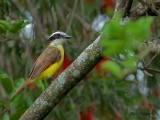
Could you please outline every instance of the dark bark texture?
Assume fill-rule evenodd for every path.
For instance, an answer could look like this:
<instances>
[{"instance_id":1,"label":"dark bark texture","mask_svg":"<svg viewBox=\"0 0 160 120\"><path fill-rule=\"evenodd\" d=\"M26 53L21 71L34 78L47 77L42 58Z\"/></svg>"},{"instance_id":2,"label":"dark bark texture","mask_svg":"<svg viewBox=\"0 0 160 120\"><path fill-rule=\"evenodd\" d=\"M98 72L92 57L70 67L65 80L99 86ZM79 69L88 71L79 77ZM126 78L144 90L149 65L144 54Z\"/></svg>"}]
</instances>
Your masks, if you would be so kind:
<instances>
[{"instance_id":1,"label":"dark bark texture","mask_svg":"<svg viewBox=\"0 0 160 120\"><path fill-rule=\"evenodd\" d=\"M21 116L20 120L43 120L52 110L63 97L87 75L102 58L101 56L102 50L103 49L100 45L101 37L98 37L95 41L82 52L79 56L59 77L53 81L49 87L41 94L25 113ZM154 15L155 14L153 10L149 9L149 7L145 8L143 4L138 4L134 9L130 11L132 3L132 0L122 0L118 0L116 1L115 14L120 13L125 16L127 16L131 19L136 19L141 16L147 13L150 15ZM143 44L145 47L149 47L151 51L159 51L160 47L160 46L155 43L159 43L159 42L158 38L152 42ZM159 6L160 0L158 0L153 4L156 6L156 10L159 10ZM151 13L149 12L147 11L151 11Z\"/></svg>"},{"instance_id":2,"label":"dark bark texture","mask_svg":"<svg viewBox=\"0 0 160 120\"><path fill-rule=\"evenodd\" d=\"M53 81L49 87L42 93L30 107L21 117L20 120L43 120L52 110L63 97L77 84L87 75L102 58L101 55L102 51L102 47L100 45L100 35L93 43L86 48L72 64L62 73L61 73L59 77Z\"/></svg>"}]
</instances>

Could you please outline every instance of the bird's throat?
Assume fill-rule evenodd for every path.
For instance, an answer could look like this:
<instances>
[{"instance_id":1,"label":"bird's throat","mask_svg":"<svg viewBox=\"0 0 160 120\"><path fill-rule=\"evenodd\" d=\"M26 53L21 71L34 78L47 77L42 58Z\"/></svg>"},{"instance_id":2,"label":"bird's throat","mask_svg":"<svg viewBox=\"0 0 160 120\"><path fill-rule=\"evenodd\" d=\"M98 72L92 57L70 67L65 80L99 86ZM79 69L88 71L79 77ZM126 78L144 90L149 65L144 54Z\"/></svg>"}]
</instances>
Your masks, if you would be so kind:
<instances>
[{"instance_id":1,"label":"bird's throat","mask_svg":"<svg viewBox=\"0 0 160 120\"><path fill-rule=\"evenodd\" d=\"M65 40L66 39L57 39L53 41L49 44L55 46L62 45L63 45L63 44Z\"/></svg>"}]
</instances>

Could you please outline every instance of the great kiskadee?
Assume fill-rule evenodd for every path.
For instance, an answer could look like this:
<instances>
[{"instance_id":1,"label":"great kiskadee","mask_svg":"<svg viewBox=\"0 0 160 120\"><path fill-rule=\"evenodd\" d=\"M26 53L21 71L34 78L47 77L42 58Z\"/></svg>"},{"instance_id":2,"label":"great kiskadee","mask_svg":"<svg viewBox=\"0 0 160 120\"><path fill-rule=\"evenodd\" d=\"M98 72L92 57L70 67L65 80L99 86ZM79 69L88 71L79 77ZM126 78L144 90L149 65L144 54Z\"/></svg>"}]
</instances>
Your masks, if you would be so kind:
<instances>
[{"instance_id":1,"label":"great kiskadee","mask_svg":"<svg viewBox=\"0 0 160 120\"><path fill-rule=\"evenodd\" d=\"M72 37L63 32L59 32L59 31L52 34L49 39L49 44L45 50L43 51L34 64L28 78L20 88L16 91L14 95L15 95L20 92L20 90L24 88L27 84L34 82L37 80L44 80L52 76L61 66L63 62L64 58L64 53L63 44L66 39L70 39Z\"/></svg>"}]
</instances>

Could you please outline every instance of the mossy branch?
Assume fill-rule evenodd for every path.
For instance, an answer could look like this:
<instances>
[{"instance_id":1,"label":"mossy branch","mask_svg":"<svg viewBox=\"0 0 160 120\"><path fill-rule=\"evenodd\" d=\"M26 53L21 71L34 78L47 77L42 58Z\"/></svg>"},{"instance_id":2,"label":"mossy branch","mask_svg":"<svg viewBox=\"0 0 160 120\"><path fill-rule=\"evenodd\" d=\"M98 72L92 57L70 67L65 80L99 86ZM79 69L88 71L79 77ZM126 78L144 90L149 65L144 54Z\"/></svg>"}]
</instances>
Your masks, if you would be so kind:
<instances>
[{"instance_id":1,"label":"mossy branch","mask_svg":"<svg viewBox=\"0 0 160 120\"><path fill-rule=\"evenodd\" d=\"M43 120L52 110L63 97L74 87L87 75L102 58L101 55L102 51L102 47L100 45L101 37L100 39L100 35L96 40L83 51L79 56L65 71L60 74L58 78L54 80L51 84L36 100L29 108L21 117L20 120Z\"/></svg>"},{"instance_id":2,"label":"mossy branch","mask_svg":"<svg viewBox=\"0 0 160 120\"><path fill-rule=\"evenodd\" d=\"M52 110L65 95L83 79L94 67L102 58L101 56L102 50L103 49L100 45L101 37L98 37L95 41L82 52L79 56L65 71L61 73L59 77L53 81L49 87L43 92L29 108L21 117L20 120L43 120ZM121 0L118 0L116 3L115 13L116 15L117 11L120 11L121 15L124 11L125 5ZM159 52L160 47L153 42L148 44L143 44L147 47L150 48L151 51L157 51ZM133 11L134 15L133 16L141 13L141 10L135 13L134 14L134 10L130 12L130 15ZM132 19L132 15L128 17L131 17Z\"/></svg>"}]
</instances>

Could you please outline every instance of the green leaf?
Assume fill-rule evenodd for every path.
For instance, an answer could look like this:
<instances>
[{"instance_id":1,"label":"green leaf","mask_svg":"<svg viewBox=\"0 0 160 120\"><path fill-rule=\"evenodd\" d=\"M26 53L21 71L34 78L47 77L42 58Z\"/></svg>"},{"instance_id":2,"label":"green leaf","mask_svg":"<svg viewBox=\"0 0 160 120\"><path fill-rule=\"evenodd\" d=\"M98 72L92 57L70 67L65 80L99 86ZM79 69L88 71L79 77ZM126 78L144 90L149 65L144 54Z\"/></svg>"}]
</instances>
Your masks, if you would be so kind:
<instances>
[{"instance_id":1,"label":"green leaf","mask_svg":"<svg viewBox=\"0 0 160 120\"><path fill-rule=\"evenodd\" d=\"M3 27L7 30L10 30L11 28L10 22L7 20L0 20L0 25L5 26Z\"/></svg>"},{"instance_id":2,"label":"green leaf","mask_svg":"<svg viewBox=\"0 0 160 120\"><path fill-rule=\"evenodd\" d=\"M5 107L5 103L0 99L0 106L1 108Z\"/></svg>"},{"instance_id":3,"label":"green leaf","mask_svg":"<svg viewBox=\"0 0 160 120\"><path fill-rule=\"evenodd\" d=\"M11 115L10 116L10 120L18 120L21 116L27 109L28 108L20 110L19 110L14 113Z\"/></svg>"},{"instance_id":4,"label":"green leaf","mask_svg":"<svg viewBox=\"0 0 160 120\"><path fill-rule=\"evenodd\" d=\"M147 40L150 35L149 34L149 30L150 30L153 19L150 17L148 17L146 18L143 17L141 18L135 22L134 23L132 26L134 26L132 27L137 29L134 29L134 36L138 36L136 38L140 41L144 42L145 41Z\"/></svg>"},{"instance_id":5,"label":"green leaf","mask_svg":"<svg viewBox=\"0 0 160 120\"><path fill-rule=\"evenodd\" d=\"M102 65L104 68L105 69L109 72L114 75L118 78L122 77L121 76L121 70L120 66L116 63L112 61L108 61L103 64Z\"/></svg>"},{"instance_id":6,"label":"green leaf","mask_svg":"<svg viewBox=\"0 0 160 120\"><path fill-rule=\"evenodd\" d=\"M12 107L14 105L18 104L19 101L22 100L21 95L19 93L18 95L10 97L10 106Z\"/></svg>"},{"instance_id":7,"label":"green leaf","mask_svg":"<svg viewBox=\"0 0 160 120\"><path fill-rule=\"evenodd\" d=\"M121 25L119 24L120 18L120 16L117 16L117 17L109 22L106 23L102 29L101 33L103 34L101 35L112 37L116 35L117 36L122 35L121 32L122 28L121 30Z\"/></svg>"},{"instance_id":8,"label":"green leaf","mask_svg":"<svg viewBox=\"0 0 160 120\"><path fill-rule=\"evenodd\" d=\"M10 120L9 117L9 115L5 113L3 116L2 120Z\"/></svg>"},{"instance_id":9,"label":"green leaf","mask_svg":"<svg viewBox=\"0 0 160 120\"><path fill-rule=\"evenodd\" d=\"M7 30L4 26L0 24L0 34L5 34Z\"/></svg>"},{"instance_id":10,"label":"green leaf","mask_svg":"<svg viewBox=\"0 0 160 120\"><path fill-rule=\"evenodd\" d=\"M45 87L42 81L43 80L37 80L36 83L39 88L43 91L45 90Z\"/></svg>"},{"instance_id":11,"label":"green leaf","mask_svg":"<svg viewBox=\"0 0 160 120\"><path fill-rule=\"evenodd\" d=\"M140 44L148 39L150 35L149 34L149 30L151 26L152 20L152 18L151 17L145 18L140 18L139 20L135 21L129 21L124 24L125 25L120 25L120 18L118 14L117 17L113 20L105 24L101 32L104 37L104 38L101 43L104 48L105 48L103 54L105 55L103 56L110 55L117 53L121 53L124 54L125 52L125 50L129 50L133 52L138 50L142 48L136 45L140 45Z\"/></svg>"},{"instance_id":12,"label":"green leaf","mask_svg":"<svg viewBox=\"0 0 160 120\"><path fill-rule=\"evenodd\" d=\"M10 21L6 20L0 20L0 34L4 34L8 31L12 33L14 33L21 29L22 28L29 24L29 22L25 22L24 20L21 20L12 24L11 25Z\"/></svg>"},{"instance_id":13,"label":"green leaf","mask_svg":"<svg viewBox=\"0 0 160 120\"><path fill-rule=\"evenodd\" d=\"M122 64L126 67L133 69L135 69L136 65L136 59L132 57L131 57L127 59L122 62Z\"/></svg>"},{"instance_id":14,"label":"green leaf","mask_svg":"<svg viewBox=\"0 0 160 120\"><path fill-rule=\"evenodd\" d=\"M15 81L14 82L14 89L10 96L10 99L12 99L13 95L21 86L25 81L24 78L20 78Z\"/></svg>"},{"instance_id":15,"label":"green leaf","mask_svg":"<svg viewBox=\"0 0 160 120\"><path fill-rule=\"evenodd\" d=\"M107 84L103 84L103 89L104 93L109 94L110 94L110 89L105 85Z\"/></svg>"},{"instance_id":16,"label":"green leaf","mask_svg":"<svg viewBox=\"0 0 160 120\"><path fill-rule=\"evenodd\" d=\"M118 53L123 52L121 51L123 46L123 42L122 42L118 40L114 40L108 39L109 40L106 39L104 40L102 40L101 44L107 48L103 51L104 56L110 55L114 53Z\"/></svg>"},{"instance_id":17,"label":"green leaf","mask_svg":"<svg viewBox=\"0 0 160 120\"><path fill-rule=\"evenodd\" d=\"M11 27L10 32L14 33L18 31L20 29L24 27L30 23L28 22L23 21L25 20L21 20L11 25Z\"/></svg>"},{"instance_id":18,"label":"green leaf","mask_svg":"<svg viewBox=\"0 0 160 120\"><path fill-rule=\"evenodd\" d=\"M0 80L1 84L3 87L3 88L7 94L11 94L11 93L13 90L13 83L9 76L5 73L1 71L0 72Z\"/></svg>"}]
</instances>

